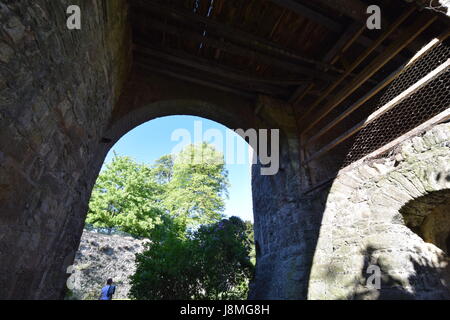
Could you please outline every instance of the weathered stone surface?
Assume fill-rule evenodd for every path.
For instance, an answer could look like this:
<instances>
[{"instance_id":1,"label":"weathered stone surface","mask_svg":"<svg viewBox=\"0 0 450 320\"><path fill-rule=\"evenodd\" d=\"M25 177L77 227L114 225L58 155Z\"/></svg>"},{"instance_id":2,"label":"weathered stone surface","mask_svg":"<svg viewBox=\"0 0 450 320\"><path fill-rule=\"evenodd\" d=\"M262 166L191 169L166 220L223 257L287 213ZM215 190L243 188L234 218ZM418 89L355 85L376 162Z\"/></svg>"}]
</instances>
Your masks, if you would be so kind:
<instances>
[{"instance_id":1,"label":"weathered stone surface","mask_svg":"<svg viewBox=\"0 0 450 320\"><path fill-rule=\"evenodd\" d=\"M450 231L450 186L449 181L450 149L440 146L450 132L450 124L440 124L420 137L415 137L402 143L398 152L402 155L401 161L394 167L390 159L378 159L373 165L379 173L372 172L367 164L338 175L331 188L324 214L322 226L311 272L308 295L309 299L450 299L450 260L447 254ZM368 287L366 282L369 276L366 272L371 263L381 268L382 279L380 290ZM348 183L348 177L353 174L359 175L364 182L357 184L352 184L352 188L344 188L344 183ZM333 236L321 238L327 233ZM323 271L332 266L332 271Z\"/></svg>"},{"instance_id":2,"label":"weathered stone surface","mask_svg":"<svg viewBox=\"0 0 450 320\"><path fill-rule=\"evenodd\" d=\"M308 170L317 170L319 178L323 168L311 165L306 171L301 165L297 127L290 104L270 98L252 99L155 74L144 73L132 63L127 1L90 1L2 0L0 7L0 299L56 299L64 297L68 268L73 262L83 229L90 193L107 152L120 137L140 124L158 117L180 114L201 116L221 123L231 128L281 128L280 171L276 176L261 176L259 164L254 166L252 182L257 250L256 277L251 289L251 297L261 299L310 299L439 298L448 297L448 257L434 245L425 243L411 228L425 227L422 236L440 245L446 229L438 227L446 221L440 211L432 221L432 213L423 209L430 201L412 203L418 199L450 188L449 124L438 125L423 137L417 137L403 143L397 157L380 159L349 172L340 172L330 189L303 194L302 188L310 178ZM383 290L377 291L365 286L367 265L377 261L383 271ZM82 31L66 29L66 8L72 4L80 5L83 13Z\"/></svg>"},{"instance_id":3,"label":"weathered stone surface","mask_svg":"<svg viewBox=\"0 0 450 320\"><path fill-rule=\"evenodd\" d=\"M0 84L8 83L0 89L0 147L3 157L0 166L0 207L3 242L0 246L0 283L2 287L0 298L12 298L47 299L60 298L64 295L67 267L72 263L81 234L91 188L97 173L96 156L92 151L80 158L75 152L81 148L96 150L102 133L109 119L123 80L113 69L112 60L118 65L127 65L126 61L122 62L113 49L126 47L119 34L124 28L124 22L111 19L112 30L99 22L92 7L96 1L76 1L88 14L83 16L83 32L71 31L66 28L66 9L73 1L3 1L0 5ZM105 38L110 45L107 49L102 44Z\"/></svg>"},{"instance_id":4,"label":"weathered stone surface","mask_svg":"<svg viewBox=\"0 0 450 320\"><path fill-rule=\"evenodd\" d=\"M112 278L116 286L116 292L113 299L129 299L130 282L129 277L135 273L135 255L142 252L144 249L145 240L135 239L129 236L119 235L110 235L84 230L73 266L73 271L69 281L73 287L67 297L70 299L81 300L98 300L101 289L105 284L108 278Z\"/></svg>"}]
</instances>

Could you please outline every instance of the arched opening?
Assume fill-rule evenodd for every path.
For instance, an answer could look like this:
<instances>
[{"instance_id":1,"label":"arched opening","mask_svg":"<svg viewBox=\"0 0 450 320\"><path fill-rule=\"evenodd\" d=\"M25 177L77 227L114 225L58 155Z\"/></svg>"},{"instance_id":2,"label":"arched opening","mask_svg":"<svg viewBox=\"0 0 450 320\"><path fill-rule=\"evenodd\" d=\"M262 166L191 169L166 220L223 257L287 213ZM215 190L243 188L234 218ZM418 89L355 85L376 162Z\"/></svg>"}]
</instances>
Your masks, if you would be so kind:
<instances>
[{"instance_id":1,"label":"arched opening","mask_svg":"<svg viewBox=\"0 0 450 320\"><path fill-rule=\"evenodd\" d=\"M441 17L413 7L411 1L379 1L388 29L379 33L357 25L366 19L363 10L349 10L344 6L328 5L331 1L320 0L324 5L298 0L294 6L283 1L215 1L215 5L192 1L95 1L82 2L83 32L66 30L64 2L42 1L33 9L26 1L2 1L2 39L0 45L1 72L5 79L0 79L0 116L3 144L0 153L0 272L0 298L27 299L60 299L67 278L66 269L72 262L82 232L90 194L107 153L120 137L142 123L162 116L188 114L215 120L231 128L279 128L284 131L280 149L280 173L272 176L252 175L259 271L254 297L281 299L346 297L348 284L360 270L354 264L360 255L357 251L369 239L379 243L378 251L404 266L407 258L398 254L413 246L408 239L423 241L402 224L396 205L412 199L397 185L377 185L375 189L361 190L360 183L367 182L380 165L358 173L359 181L337 176L344 161L353 161L394 141L398 136L420 128L447 108L448 44L441 35L446 26ZM413 145L423 154L423 147L443 137L447 146L449 135L441 134ZM330 271L338 280L327 281L335 292L323 290L324 275ZM429 214L422 223L439 226L439 214ZM423 235L436 243L446 242L439 232ZM432 154L429 159L441 159L444 164L432 163L431 168L444 168L449 159ZM309 276L313 257L318 271ZM366 226L367 216L375 219L377 224ZM352 139L358 131L360 136L354 149ZM317 290L308 288L308 280L317 284ZM382 176L391 168L381 165ZM419 157L408 163L429 161ZM400 169L405 161L395 159ZM425 285L423 291L429 291L434 285ZM332 189L327 186L339 179Z\"/></svg>"},{"instance_id":2,"label":"arched opening","mask_svg":"<svg viewBox=\"0 0 450 320\"><path fill-rule=\"evenodd\" d=\"M425 241L425 242L433 244L449 255L450 249L449 243L450 235L450 190L441 190L439 191L432 192L426 195L410 201L400 210L405 220L405 224Z\"/></svg>"},{"instance_id":3,"label":"arched opening","mask_svg":"<svg viewBox=\"0 0 450 320\"><path fill-rule=\"evenodd\" d=\"M147 122L133 129L121 137L109 151L105 159L100 176L104 173L108 165L115 161L115 157L127 156L138 164L142 164L152 168L163 157L181 152L191 144L208 143L218 152L223 155L226 171L226 177L229 182L227 190L228 196L224 198L223 219L228 219L233 216L238 217L248 225L253 224L252 196L251 183L252 149L243 138L228 128L214 121L192 116L169 116L158 118ZM107 278L113 278L117 287L115 298L124 299L129 298L130 284L129 277L136 273L136 266L135 253L142 253L145 249L145 244L148 239L138 236L134 233L124 232L120 225L109 228L104 228L89 224L85 227L75 259L71 278L70 299L96 299ZM92 220L90 209L87 221Z\"/></svg>"}]
</instances>

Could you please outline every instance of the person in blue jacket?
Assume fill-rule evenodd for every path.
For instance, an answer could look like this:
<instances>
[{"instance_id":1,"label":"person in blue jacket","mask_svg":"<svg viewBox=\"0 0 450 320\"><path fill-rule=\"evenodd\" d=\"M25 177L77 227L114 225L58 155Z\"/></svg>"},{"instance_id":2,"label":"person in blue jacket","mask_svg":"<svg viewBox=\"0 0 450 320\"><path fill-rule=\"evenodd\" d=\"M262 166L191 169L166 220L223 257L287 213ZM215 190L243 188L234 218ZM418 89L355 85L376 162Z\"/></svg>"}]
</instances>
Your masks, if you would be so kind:
<instances>
[{"instance_id":1,"label":"person in blue jacket","mask_svg":"<svg viewBox=\"0 0 450 320\"><path fill-rule=\"evenodd\" d=\"M112 280L111 278L107 280L106 286L102 288L101 293L100 300L112 300L112 296L114 295L116 287L117 286L113 285L113 278Z\"/></svg>"}]
</instances>

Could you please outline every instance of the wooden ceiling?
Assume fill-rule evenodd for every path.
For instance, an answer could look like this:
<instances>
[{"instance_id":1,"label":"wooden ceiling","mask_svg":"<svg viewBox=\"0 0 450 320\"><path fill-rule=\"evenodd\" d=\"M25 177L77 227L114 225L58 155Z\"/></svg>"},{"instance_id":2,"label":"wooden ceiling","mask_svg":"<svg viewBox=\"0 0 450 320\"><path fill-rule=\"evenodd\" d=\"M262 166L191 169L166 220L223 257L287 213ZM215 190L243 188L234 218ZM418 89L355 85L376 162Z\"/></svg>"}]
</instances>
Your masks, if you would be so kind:
<instances>
[{"instance_id":1,"label":"wooden ceiling","mask_svg":"<svg viewBox=\"0 0 450 320\"><path fill-rule=\"evenodd\" d=\"M357 79L364 66L361 62L365 59L374 59L402 37L409 24L423 14L414 5L402 0L308 0L130 0L134 51L134 64L143 71L157 72L188 81L196 82L249 97L264 94L296 104L311 105L333 85L338 89L347 82ZM427 34L421 34L413 39L389 61L379 73L371 75L360 84L361 88L370 88L402 63L443 27L436 26ZM367 30L366 25L366 7L371 4L378 4L382 8L383 30ZM326 97L333 96L331 90Z\"/></svg>"}]
</instances>

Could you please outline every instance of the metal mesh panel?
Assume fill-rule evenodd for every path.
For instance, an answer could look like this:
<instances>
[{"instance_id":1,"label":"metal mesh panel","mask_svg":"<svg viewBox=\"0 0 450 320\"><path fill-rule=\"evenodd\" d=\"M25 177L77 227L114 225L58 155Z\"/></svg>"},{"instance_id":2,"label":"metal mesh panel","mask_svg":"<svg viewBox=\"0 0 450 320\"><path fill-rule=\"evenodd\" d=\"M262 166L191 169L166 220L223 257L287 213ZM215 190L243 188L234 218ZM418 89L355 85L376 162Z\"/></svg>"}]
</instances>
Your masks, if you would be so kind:
<instances>
[{"instance_id":1,"label":"metal mesh panel","mask_svg":"<svg viewBox=\"0 0 450 320\"><path fill-rule=\"evenodd\" d=\"M427 53L415 63L405 69L399 77L393 81L393 82L387 89L385 93L378 103L378 108L382 106L411 86L447 60L450 56L450 43L441 43Z\"/></svg>"},{"instance_id":2,"label":"metal mesh panel","mask_svg":"<svg viewBox=\"0 0 450 320\"><path fill-rule=\"evenodd\" d=\"M411 130L441 112L447 109L450 105L450 72L449 70L438 78L404 101L361 130L355 142L349 151L343 165L346 166L372 152Z\"/></svg>"},{"instance_id":3,"label":"metal mesh panel","mask_svg":"<svg viewBox=\"0 0 450 320\"><path fill-rule=\"evenodd\" d=\"M332 178L343 168L377 150L430 119L450 107L450 68L448 68L430 81L389 110L367 125L356 134L343 141L308 164L312 177L312 187ZM331 130L318 139L313 145L309 146L309 157L358 123L365 120L369 115L378 110L411 87L444 63L450 58L450 39L435 46L416 61L405 68L391 84L373 97ZM336 113L322 122L320 127L324 126L345 110L347 104L343 104L343 109L339 109Z\"/></svg>"},{"instance_id":4,"label":"metal mesh panel","mask_svg":"<svg viewBox=\"0 0 450 320\"><path fill-rule=\"evenodd\" d=\"M342 166L346 166L358 160L411 130L443 111L450 107L450 70L448 67L447 70L416 92L361 130L349 151ZM438 45L413 65L405 70L389 87L378 102L375 110L380 108L424 77L450 58L450 48L449 41Z\"/></svg>"}]
</instances>

